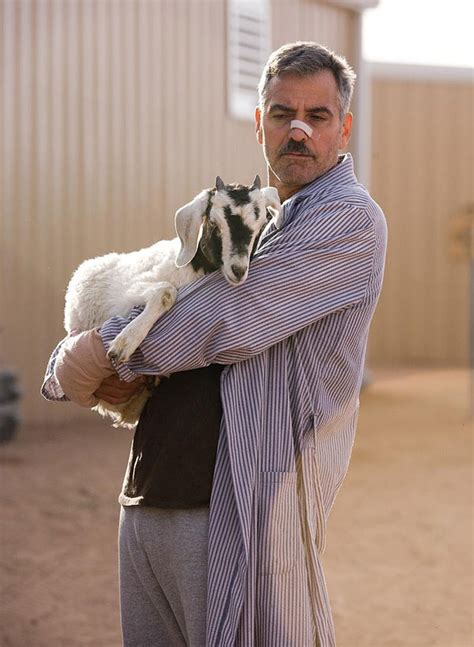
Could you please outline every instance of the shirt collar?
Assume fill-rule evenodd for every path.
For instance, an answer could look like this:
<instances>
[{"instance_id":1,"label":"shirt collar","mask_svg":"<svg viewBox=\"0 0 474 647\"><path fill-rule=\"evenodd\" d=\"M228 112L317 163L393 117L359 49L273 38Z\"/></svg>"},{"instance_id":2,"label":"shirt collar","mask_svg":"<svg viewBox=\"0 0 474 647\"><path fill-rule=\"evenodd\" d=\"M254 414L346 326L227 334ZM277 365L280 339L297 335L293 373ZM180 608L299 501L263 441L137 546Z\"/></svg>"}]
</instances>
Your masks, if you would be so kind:
<instances>
[{"instance_id":1,"label":"shirt collar","mask_svg":"<svg viewBox=\"0 0 474 647\"><path fill-rule=\"evenodd\" d=\"M327 192L329 188L339 187L346 184L352 184L357 183L353 167L353 160L350 153L339 155L339 160L337 164L321 176L317 178L312 182L306 185L282 204L282 209L280 213L274 221L275 226L279 229L284 225L288 215L293 207L300 202L310 196L321 195Z\"/></svg>"}]
</instances>

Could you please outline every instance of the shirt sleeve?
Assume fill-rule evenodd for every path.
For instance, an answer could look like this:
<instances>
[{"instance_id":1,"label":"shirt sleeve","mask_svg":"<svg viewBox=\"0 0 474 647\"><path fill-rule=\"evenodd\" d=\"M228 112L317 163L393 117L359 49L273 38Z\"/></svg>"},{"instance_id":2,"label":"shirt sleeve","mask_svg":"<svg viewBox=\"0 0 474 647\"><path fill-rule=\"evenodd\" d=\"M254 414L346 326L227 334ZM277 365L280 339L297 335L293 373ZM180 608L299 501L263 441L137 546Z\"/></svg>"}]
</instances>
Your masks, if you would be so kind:
<instances>
[{"instance_id":1,"label":"shirt sleeve","mask_svg":"<svg viewBox=\"0 0 474 647\"><path fill-rule=\"evenodd\" d=\"M226 282L221 272L215 272L182 289L173 308L157 321L128 364L116 367L122 379L131 380L138 374L157 374L166 375L215 363L230 364L244 360L263 351L323 317L361 301L366 293L376 251L374 222L359 210L333 213L331 218L322 217L311 227L311 236L305 237L290 228L277 233L261 247L252 261L248 280L242 285L233 287ZM101 335L107 349L116 335L142 310L136 308L128 318L114 317L101 326Z\"/></svg>"},{"instance_id":2,"label":"shirt sleeve","mask_svg":"<svg viewBox=\"0 0 474 647\"><path fill-rule=\"evenodd\" d=\"M50 401L69 401L69 398L64 393L55 375L54 369L55 369L56 360L64 342L67 338L66 336L54 349L49 359L40 393L46 399Z\"/></svg>"}]
</instances>

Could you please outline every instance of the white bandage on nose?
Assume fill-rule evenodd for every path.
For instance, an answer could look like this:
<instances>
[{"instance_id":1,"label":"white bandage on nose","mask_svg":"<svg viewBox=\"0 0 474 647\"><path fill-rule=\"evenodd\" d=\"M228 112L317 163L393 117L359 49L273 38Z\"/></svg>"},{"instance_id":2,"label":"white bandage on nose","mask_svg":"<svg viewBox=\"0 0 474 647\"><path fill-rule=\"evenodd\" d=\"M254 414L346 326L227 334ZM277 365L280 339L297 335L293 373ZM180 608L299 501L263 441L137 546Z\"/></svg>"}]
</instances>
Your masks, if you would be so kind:
<instances>
[{"instance_id":1,"label":"white bandage on nose","mask_svg":"<svg viewBox=\"0 0 474 647\"><path fill-rule=\"evenodd\" d=\"M290 123L290 130L296 128L301 130L309 137L311 137L313 130L309 125L302 121L298 120L292 120Z\"/></svg>"}]
</instances>

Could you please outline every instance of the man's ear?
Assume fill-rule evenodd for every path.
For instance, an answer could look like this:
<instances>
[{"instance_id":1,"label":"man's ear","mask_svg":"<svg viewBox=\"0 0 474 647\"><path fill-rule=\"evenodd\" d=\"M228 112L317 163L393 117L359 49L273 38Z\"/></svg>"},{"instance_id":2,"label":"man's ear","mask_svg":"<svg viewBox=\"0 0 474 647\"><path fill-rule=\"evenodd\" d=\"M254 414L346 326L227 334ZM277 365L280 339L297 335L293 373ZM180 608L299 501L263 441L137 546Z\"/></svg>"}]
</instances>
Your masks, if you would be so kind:
<instances>
[{"instance_id":1,"label":"man's ear","mask_svg":"<svg viewBox=\"0 0 474 647\"><path fill-rule=\"evenodd\" d=\"M352 112L348 112L344 117L342 124L340 139L340 143L339 147L342 151L348 144L351 137L353 118Z\"/></svg>"},{"instance_id":2,"label":"man's ear","mask_svg":"<svg viewBox=\"0 0 474 647\"><path fill-rule=\"evenodd\" d=\"M255 127L257 140L259 144L263 144L263 139L262 118L262 114L259 106L257 106L255 110Z\"/></svg>"},{"instance_id":3,"label":"man's ear","mask_svg":"<svg viewBox=\"0 0 474 647\"><path fill-rule=\"evenodd\" d=\"M203 216L206 210L209 198L209 193L206 189L198 195L190 202L179 209L175 215L175 229L181 243L181 248L176 261L176 267L182 267L188 264L194 257L196 253L202 233L203 221Z\"/></svg>"}]
</instances>

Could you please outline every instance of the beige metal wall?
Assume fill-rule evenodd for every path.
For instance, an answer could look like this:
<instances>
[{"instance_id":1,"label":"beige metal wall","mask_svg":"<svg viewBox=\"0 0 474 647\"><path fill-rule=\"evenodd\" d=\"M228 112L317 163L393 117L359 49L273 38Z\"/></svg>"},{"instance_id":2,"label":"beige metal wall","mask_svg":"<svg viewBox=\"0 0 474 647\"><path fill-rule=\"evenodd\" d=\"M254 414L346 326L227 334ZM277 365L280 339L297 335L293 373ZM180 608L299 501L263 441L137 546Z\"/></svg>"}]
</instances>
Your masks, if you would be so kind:
<instances>
[{"instance_id":1,"label":"beige metal wall","mask_svg":"<svg viewBox=\"0 0 474 647\"><path fill-rule=\"evenodd\" d=\"M398 365L467 365L469 353L469 262L452 257L450 240L456 221L474 204L473 169L474 120L474 89L471 75L461 70L388 66L374 67L372 118L372 193L385 210L389 227L389 243L384 288L372 329L369 354L373 364Z\"/></svg>"},{"instance_id":2,"label":"beige metal wall","mask_svg":"<svg viewBox=\"0 0 474 647\"><path fill-rule=\"evenodd\" d=\"M2 182L0 366L17 370L24 393L22 412L27 421L59 421L82 415L77 407L44 403L38 393L46 361L56 342L63 336L62 315L64 294L69 276L82 259L114 250L131 250L173 234L173 211L204 187L212 185L217 173L228 181L250 181L256 172L264 173L261 153L254 137L252 123L231 119L226 112L225 4L223 0L4 0L0 1L2 98ZM317 39L351 57L354 21L352 12L304 0L273 1L273 47L294 39Z\"/></svg>"}]
</instances>

